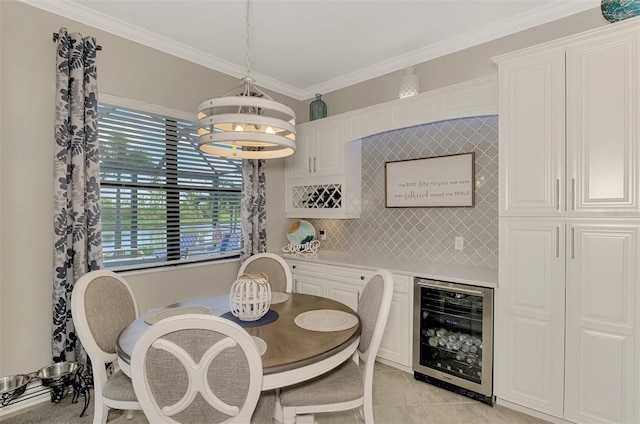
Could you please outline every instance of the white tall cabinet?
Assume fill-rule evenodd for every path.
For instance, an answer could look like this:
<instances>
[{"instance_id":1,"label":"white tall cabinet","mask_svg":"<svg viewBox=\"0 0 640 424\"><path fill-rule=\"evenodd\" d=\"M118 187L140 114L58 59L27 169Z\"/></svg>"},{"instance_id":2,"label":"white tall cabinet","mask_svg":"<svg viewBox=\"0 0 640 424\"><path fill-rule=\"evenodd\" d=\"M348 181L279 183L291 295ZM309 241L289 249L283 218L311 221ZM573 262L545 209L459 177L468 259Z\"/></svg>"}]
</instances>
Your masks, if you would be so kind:
<instances>
[{"instance_id":1,"label":"white tall cabinet","mask_svg":"<svg viewBox=\"0 0 640 424\"><path fill-rule=\"evenodd\" d=\"M640 144L638 140L640 131L640 21L636 19L495 58L499 68L500 264L496 324L496 394L499 402L504 401L575 423L640 423Z\"/></svg>"}]
</instances>

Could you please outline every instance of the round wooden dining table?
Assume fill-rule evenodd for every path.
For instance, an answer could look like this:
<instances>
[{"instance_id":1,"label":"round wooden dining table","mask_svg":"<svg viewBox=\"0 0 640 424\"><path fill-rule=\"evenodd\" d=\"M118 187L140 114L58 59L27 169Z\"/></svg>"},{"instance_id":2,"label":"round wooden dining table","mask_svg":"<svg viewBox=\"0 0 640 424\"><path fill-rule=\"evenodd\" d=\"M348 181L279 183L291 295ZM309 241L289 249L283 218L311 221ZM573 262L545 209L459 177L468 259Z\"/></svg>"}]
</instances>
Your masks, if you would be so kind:
<instances>
[{"instance_id":1,"label":"round wooden dining table","mask_svg":"<svg viewBox=\"0 0 640 424\"><path fill-rule=\"evenodd\" d=\"M289 293L279 294L279 298L288 298L278 303L272 303L270 309L277 312L277 320L262 325L258 322L240 322L236 318L230 317L246 329L248 333L263 340L266 344L266 351L262 354L263 370L263 390L283 387L307 380L329 371L342 363L353 355L358 345L361 327L357 313L342 303L326 298L312 295ZM145 320L149 321L151 315L173 308L182 308L205 307L213 316L221 316L230 312L229 295L199 298L173 304L159 310L154 310L136 319L121 332L116 348L120 367L126 375L130 375L130 366L131 354L138 339L150 326ZM357 317L357 324L347 329L336 331L319 331L302 328L293 321L301 314L316 310L330 310L346 312Z\"/></svg>"}]
</instances>

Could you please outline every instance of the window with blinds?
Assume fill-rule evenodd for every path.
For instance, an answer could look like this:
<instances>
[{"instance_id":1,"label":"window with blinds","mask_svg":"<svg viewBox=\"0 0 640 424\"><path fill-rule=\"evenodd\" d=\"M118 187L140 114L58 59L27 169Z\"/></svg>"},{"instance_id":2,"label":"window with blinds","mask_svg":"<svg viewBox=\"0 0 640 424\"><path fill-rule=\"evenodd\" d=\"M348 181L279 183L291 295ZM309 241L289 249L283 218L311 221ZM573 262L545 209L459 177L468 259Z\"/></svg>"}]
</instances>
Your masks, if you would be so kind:
<instances>
[{"instance_id":1,"label":"window with blinds","mask_svg":"<svg viewBox=\"0 0 640 424\"><path fill-rule=\"evenodd\" d=\"M137 268L158 265L207 260L238 255L240 250L242 169L240 159L230 159L203 154L197 148L197 124L180 119L126 108L100 104L98 108L103 251L105 268Z\"/></svg>"}]
</instances>

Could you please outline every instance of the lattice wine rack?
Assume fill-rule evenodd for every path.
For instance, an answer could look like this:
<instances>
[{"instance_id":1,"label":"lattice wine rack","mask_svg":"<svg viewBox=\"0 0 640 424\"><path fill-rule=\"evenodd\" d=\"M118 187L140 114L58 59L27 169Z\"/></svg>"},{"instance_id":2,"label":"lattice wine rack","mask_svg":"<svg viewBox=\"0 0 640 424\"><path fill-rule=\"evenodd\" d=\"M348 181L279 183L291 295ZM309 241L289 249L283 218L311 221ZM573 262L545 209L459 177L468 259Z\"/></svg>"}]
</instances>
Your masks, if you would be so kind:
<instances>
[{"instance_id":1,"label":"lattice wine rack","mask_svg":"<svg viewBox=\"0 0 640 424\"><path fill-rule=\"evenodd\" d=\"M308 209L312 208L335 209L341 208L342 204L342 184L326 184L324 185L318 185L298 186L292 187L292 203L294 208Z\"/></svg>"}]
</instances>

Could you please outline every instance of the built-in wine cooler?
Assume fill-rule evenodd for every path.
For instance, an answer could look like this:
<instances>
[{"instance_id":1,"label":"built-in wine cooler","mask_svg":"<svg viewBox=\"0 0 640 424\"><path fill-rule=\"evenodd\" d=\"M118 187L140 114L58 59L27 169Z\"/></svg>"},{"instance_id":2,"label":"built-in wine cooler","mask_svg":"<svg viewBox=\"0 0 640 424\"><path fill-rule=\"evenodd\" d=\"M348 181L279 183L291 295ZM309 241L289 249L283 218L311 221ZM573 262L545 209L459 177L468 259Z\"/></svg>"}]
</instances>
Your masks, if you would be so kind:
<instances>
[{"instance_id":1,"label":"built-in wine cooler","mask_svg":"<svg viewBox=\"0 0 640 424\"><path fill-rule=\"evenodd\" d=\"M414 333L413 366L415 379L437 385L488 404L493 405L493 289L418 278L416 277L414 299Z\"/></svg>"}]
</instances>

